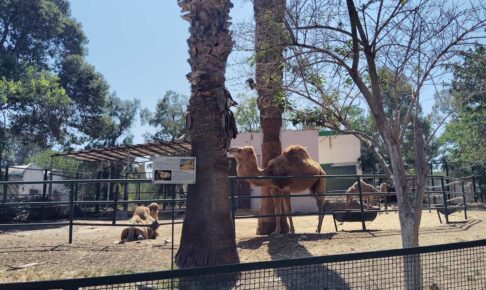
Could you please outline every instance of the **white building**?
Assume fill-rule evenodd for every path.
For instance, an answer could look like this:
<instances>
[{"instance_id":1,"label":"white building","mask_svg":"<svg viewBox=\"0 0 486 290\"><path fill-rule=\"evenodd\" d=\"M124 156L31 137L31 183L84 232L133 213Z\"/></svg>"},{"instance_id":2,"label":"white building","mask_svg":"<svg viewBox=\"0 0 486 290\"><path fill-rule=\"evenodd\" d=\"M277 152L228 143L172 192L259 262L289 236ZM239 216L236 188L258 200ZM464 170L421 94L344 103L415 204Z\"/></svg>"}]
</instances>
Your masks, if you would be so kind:
<instances>
[{"instance_id":1,"label":"white building","mask_svg":"<svg viewBox=\"0 0 486 290\"><path fill-rule=\"evenodd\" d=\"M44 170L40 167L34 164L29 164L25 165L11 166L8 173L9 181L23 181L27 182L32 181L40 181L44 180ZM44 184L32 184L26 183L24 184L9 185L8 190L9 196L9 200L13 200L29 198L30 199L43 196ZM51 193L52 197L49 199L56 200L68 200L69 198L68 194L69 190L62 184L53 184ZM63 178L55 174L52 177L53 180L61 180ZM46 196L49 197L49 186L46 184ZM50 174L48 173L48 179Z\"/></svg>"},{"instance_id":2,"label":"white building","mask_svg":"<svg viewBox=\"0 0 486 290\"><path fill-rule=\"evenodd\" d=\"M358 164L358 160L361 155L361 143L354 135L340 135L327 131L311 130L285 130L281 132L282 150L291 145L300 145L306 147L311 157L320 163L328 175L347 174L361 174ZM240 133L231 143L231 147L249 146L253 146L257 155L257 160L261 168L261 153L262 133ZM298 197L292 199L292 208L293 212L313 212L317 211L315 199L310 197ZM261 189L239 181L236 187L236 191L241 195L261 196ZM327 190L337 190L348 187L355 180L332 179L328 179L327 186ZM239 207L258 211L260 207L260 199L254 198L247 201L240 199ZM235 170L232 174L236 175Z\"/></svg>"}]
</instances>

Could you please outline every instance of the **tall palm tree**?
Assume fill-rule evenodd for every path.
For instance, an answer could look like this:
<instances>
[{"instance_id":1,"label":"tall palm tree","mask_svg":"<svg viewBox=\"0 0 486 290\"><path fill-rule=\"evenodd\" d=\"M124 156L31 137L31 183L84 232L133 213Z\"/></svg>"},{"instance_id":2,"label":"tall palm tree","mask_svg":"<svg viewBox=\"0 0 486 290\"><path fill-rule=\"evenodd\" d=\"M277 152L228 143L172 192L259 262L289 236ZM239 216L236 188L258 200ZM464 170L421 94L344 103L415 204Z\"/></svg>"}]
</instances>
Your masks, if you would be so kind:
<instances>
[{"instance_id":1,"label":"tall palm tree","mask_svg":"<svg viewBox=\"0 0 486 290\"><path fill-rule=\"evenodd\" d=\"M190 134L193 156L197 157L196 184L188 186L187 208L183 226L180 247L176 256L176 264L180 267L191 267L235 263L239 263L235 240L235 234L230 214L228 198L228 171L227 148L230 138L235 137L230 125L235 125L231 121L231 114L228 107L229 95L225 88L225 71L228 56L232 49L233 43L229 29L229 12L232 5L229 0L178 0L183 13L182 17L190 22L190 37L188 41L190 58L191 72L186 76L191 84L191 97L189 103L187 122Z\"/></svg>"},{"instance_id":2,"label":"tall palm tree","mask_svg":"<svg viewBox=\"0 0 486 290\"><path fill-rule=\"evenodd\" d=\"M263 135L262 148L262 166L266 167L269 161L282 153L280 137L280 133L282 125L282 114L279 103L284 97L282 86L283 72L282 73L283 55L283 48L284 28L283 21L285 9L285 0L254 0L255 37L256 67L256 88L258 93L258 97L257 101L260 112L260 123ZM260 218L258 223L257 234L269 234L273 232L275 228L275 218ZM261 204L260 214L265 215L270 215L274 213L274 207L272 198L263 198ZM287 233L289 228L286 219L280 219L282 223L281 225L282 233ZM268 188L263 188L262 193L263 196L269 196L270 193Z\"/></svg>"}]
</instances>

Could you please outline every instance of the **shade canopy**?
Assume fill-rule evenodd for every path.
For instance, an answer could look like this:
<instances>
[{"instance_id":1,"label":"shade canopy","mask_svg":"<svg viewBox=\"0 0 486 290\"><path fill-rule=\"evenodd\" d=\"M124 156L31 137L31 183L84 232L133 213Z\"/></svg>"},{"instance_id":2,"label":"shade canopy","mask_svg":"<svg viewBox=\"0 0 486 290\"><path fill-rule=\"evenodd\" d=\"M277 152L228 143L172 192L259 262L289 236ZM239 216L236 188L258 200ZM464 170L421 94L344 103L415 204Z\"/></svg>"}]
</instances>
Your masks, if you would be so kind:
<instances>
[{"instance_id":1,"label":"shade canopy","mask_svg":"<svg viewBox=\"0 0 486 290\"><path fill-rule=\"evenodd\" d=\"M71 158L83 161L90 161L94 162L101 161L108 161L125 160L138 157L147 157L156 155L171 156L191 156L191 144L187 142L156 142L152 143L148 143L135 145L131 145L84 150L53 154L52 157L64 157Z\"/></svg>"}]
</instances>

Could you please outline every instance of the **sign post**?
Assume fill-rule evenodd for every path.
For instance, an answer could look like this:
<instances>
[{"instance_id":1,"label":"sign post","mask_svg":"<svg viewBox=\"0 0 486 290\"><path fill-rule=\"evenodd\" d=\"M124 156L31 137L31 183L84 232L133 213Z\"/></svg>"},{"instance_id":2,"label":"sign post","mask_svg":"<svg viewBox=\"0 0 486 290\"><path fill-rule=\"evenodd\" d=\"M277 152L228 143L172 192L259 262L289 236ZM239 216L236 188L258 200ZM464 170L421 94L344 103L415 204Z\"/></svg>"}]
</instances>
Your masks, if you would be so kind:
<instances>
[{"instance_id":1,"label":"sign post","mask_svg":"<svg viewBox=\"0 0 486 290\"><path fill-rule=\"evenodd\" d=\"M153 184L195 184L196 180L196 157L177 157L155 156L153 162ZM172 206L172 231L171 264L171 269L173 269L174 261L174 230L175 208L175 190L171 186Z\"/></svg>"},{"instance_id":2,"label":"sign post","mask_svg":"<svg viewBox=\"0 0 486 290\"><path fill-rule=\"evenodd\" d=\"M153 184L195 184L196 178L196 157L177 157L155 156L153 163Z\"/></svg>"}]
</instances>

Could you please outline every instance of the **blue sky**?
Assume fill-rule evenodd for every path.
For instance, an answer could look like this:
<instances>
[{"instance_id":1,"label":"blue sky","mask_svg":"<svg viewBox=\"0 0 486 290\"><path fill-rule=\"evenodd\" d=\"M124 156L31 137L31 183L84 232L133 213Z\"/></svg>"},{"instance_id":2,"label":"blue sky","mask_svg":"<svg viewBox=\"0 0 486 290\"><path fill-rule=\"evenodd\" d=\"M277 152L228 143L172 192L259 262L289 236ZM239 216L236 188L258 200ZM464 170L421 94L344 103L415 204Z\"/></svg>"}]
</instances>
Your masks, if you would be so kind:
<instances>
[{"instance_id":1,"label":"blue sky","mask_svg":"<svg viewBox=\"0 0 486 290\"><path fill-rule=\"evenodd\" d=\"M87 60L96 67L97 71L103 74L110 85L112 91L116 91L118 96L124 99L140 98L142 107L154 110L158 99L169 89L188 96L190 92L190 86L185 76L190 70L187 60L188 56L187 39L189 35L188 31L189 23L180 18L180 9L177 5L177 0L71 0L71 13L82 25L83 29L89 40ZM241 66L236 63L241 59L241 53L232 52L227 70L227 85L234 97L245 91L244 84L246 77L242 76ZM251 20L253 16L251 1L235 0L235 7L230 11L234 23ZM147 126L142 126L137 118L136 123L131 130L134 136L134 143L143 143L143 133L154 130ZM425 113L430 112L433 102L433 91L431 87L424 87L422 102Z\"/></svg>"},{"instance_id":2,"label":"blue sky","mask_svg":"<svg viewBox=\"0 0 486 290\"><path fill-rule=\"evenodd\" d=\"M159 98L169 89L186 95L190 94L190 86L185 76L190 70L187 60L188 56L187 47L188 30L189 24L180 17L180 10L176 0L71 0L71 13L82 25L83 29L89 40L87 60L96 67L97 71L103 74L110 85L112 91L116 91L117 95L124 99L140 98L142 106L153 110ZM252 12L249 5L237 4L232 11L232 15L235 21L252 18ZM143 143L142 134L150 130L147 126L141 126L137 119L137 123L132 129L135 143Z\"/></svg>"}]
</instances>

